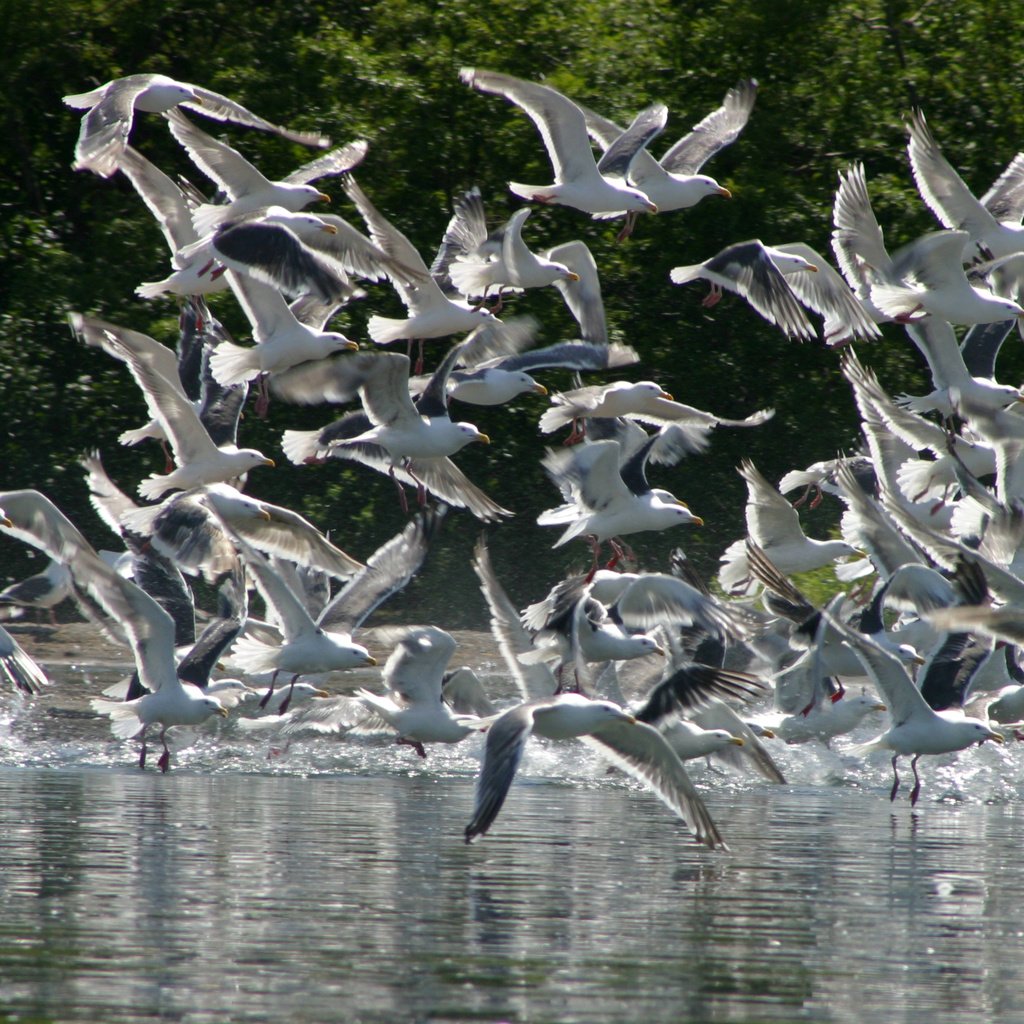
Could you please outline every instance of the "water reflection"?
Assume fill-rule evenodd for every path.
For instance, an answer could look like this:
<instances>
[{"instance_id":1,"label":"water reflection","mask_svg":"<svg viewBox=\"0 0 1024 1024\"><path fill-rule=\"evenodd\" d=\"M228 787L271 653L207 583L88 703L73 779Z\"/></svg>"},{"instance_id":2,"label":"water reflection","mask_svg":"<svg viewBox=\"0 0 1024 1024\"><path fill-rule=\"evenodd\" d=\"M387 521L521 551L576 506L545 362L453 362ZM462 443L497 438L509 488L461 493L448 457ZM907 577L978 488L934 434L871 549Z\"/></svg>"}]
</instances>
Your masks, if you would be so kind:
<instances>
[{"instance_id":1,"label":"water reflection","mask_svg":"<svg viewBox=\"0 0 1024 1024\"><path fill-rule=\"evenodd\" d=\"M1010 1019L1023 978L1017 894L1021 891L1018 806L932 806L918 815L851 788L761 787L716 802L713 810L734 852L716 856L697 847L659 804L621 787L586 788L535 780L516 788L499 830L469 848L460 839L472 803L471 774L439 780L427 774L286 776L18 768L0 770L0 993L10 1020L322 1021L471 1020L817 1021Z\"/></svg>"}]
</instances>

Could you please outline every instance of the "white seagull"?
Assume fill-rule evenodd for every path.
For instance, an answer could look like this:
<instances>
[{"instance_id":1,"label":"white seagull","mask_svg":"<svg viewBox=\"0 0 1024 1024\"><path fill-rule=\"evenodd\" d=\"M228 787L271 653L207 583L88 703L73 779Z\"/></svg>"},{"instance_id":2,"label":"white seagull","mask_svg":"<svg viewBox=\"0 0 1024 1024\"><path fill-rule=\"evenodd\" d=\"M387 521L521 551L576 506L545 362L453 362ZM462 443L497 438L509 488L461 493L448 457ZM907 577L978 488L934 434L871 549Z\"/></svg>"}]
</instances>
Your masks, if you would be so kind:
<instances>
[{"instance_id":1,"label":"white seagull","mask_svg":"<svg viewBox=\"0 0 1024 1024\"><path fill-rule=\"evenodd\" d=\"M239 449L234 444L215 445L182 388L173 351L146 335L73 312L68 317L73 330L87 345L100 348L125 364L142 390L150 414L162 427L174 453L176 468L166 475L153 474L139 485L138 492L145 499L158 499L170 489L186 490L205 484L237 479L258 466L274 466L273 461L255 449Z\"/></svg>"},{"instance_id":2,"label":"white seagull","mask_svg":"<svg viewBox=\"0 0 1024 1024\"><path fill-rule=\"evenodd\" d=\"M643 783L686 823L696 840L712 849L727 849L724 842L677 755L657 729L636 720L633 715L612 702L589 699L578 694L565 694L521 704L503 713L488 731L482 770L478 780L473 818L464 830L467 844L490 828L504 803L530 734L554 740L579 738L599 751L621 769Z\"/></svg>"},{"instance_id":3,"label":"white seagull","mask_svg":"<svg viewBox=\"0 0 1024 1024\"><path fill-rule=\"evenodd\" d=\"M62 101L69 107L86 110L76 146L74 168L91 170L104 177L113 175L130 134L135 111L161 113L180 105L217 120L233 122L277 134L292 141L321 148L329 145L329 140L316 133L298 132L272 124L231 99L204 87L174 80L165 75L141 73L115 79L85 93L65 95Z\"/></svg>"},{"instance_id":4,"label":"white seagull","mask_svg":"<svg viewBox=\"0 0 1024 1024\"><path fill-rule=\"evenodd\" d=\"M551 186L533 186L513 182L509 184L511 191L522 198L540 203L567 205L598 218L618 216L625 212L657 212L657 206L642 191L629 185L621 175L602 175L595 161L588 136L584 112L578 105L551 87L495 72L465 67L460 72L460 80L477 90L502 96L523 109L534 122L540 132L553 167L555 180Z\"/></svg>"}]
</instances>

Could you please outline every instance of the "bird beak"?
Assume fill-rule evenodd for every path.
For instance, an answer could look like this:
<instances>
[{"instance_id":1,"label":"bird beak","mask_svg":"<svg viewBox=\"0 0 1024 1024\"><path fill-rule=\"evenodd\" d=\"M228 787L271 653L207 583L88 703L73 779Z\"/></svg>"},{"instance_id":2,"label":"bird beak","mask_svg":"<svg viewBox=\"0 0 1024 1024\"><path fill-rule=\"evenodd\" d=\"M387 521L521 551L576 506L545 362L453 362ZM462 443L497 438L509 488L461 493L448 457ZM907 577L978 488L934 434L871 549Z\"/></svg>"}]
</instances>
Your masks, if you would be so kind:
<instances>
[{"instance_id":1,"label":"bird beak","mask_svg":"<svg viewBox=\"0 0 1024 1024\"><path fill-rule=\"evenodd\" d=\"M883 712L888 710L886 705L882 703L877 703L872 706L872 710Z\"/></svg>"},{"instance_id":2,"label":"bird beak","mask_svg":"<svg viewBox=\"0 0 1024 1024\"><path fill-rule=\"evenodd\" d=\"M479 433L477 440L485 444L490 444L491 442L489 436L483 433Z\"/></svg>"},{"instance_id":3,"label":"bird beak","mask_svg":"<svg viewBox=\"0 0 1024 1024\"><path fill-rule=\"evenodd\" d=\"M916 655L911 659L912 663L920 666L926 664L926 659L920 655Z\"/></svg>"},{"instance_id":4,"label":"bird beak","mask_svg":"<svg viewBox=\"0 0 1024 1024\"><path fill-rule=\"evenodd\" d=\"M732 744L743 747L746 744L742 738L734 736L731 741Z\"/></svg>"},{"instance_id":5,"label":"bird beak","mask_svg":"<svg viewBox=\"0 0 1024 1024\"><path fill-rule=\"evenodd\" d=\"M635 716L628 714L625 720L632 724L636 724L637 720Z\"/></svg>"},{"instance_id":6,"label":"bird beak","mask_svg":"<svg viewBox=\"0 0 1024 1024\"><path fill-rule=\"evenodd\" d=\"M376 659L372 656L367 655L366 664L369 666L376 666L378 663Z\"/></svg>"},{"instance_id":7,"label":"bird beak","mask_svg":"<svg viewBox=\"0 0 1024 1024\"><path fill-rule=\"evenodd\" d=\"M1002 734L998 732L992 731L989 738L990 738L1001 745L1005 743L1005 740Z\"/></svg>"},{"instance_id":8,"label":"bird beak","mask_svg":"<svg viewBox=\"0 0 1024 1024\"><path fill-rule=\"evenodd\" d=\"M221 707L215 712L221 717L227 718L229 713L227 708Z\"/></svg>"},{"instance_id":9,"label":"bird beak","mask_svg":"<svg viewBox=\"0 0 1024 1024\"><path fill-rule=\"evenodd\" d=\"M567 280L575 282L578 282L580 279L579 275L574 272L570 271L567 276Z\"/></svg>"},{"instance_id":10,"label":"bird beak","mask_svg":"<svg viewBox=\"0 0 1024 1024\"><path fill-rule=\"evenodd\" d=\"M533 388L534 391L538 394L544 396L548 395L548 389L544 385L535 382Z\"/></svg>"},{"instance_id":11,"label":"bird beak","mask_svg":"<svg viewBox=\"0 0 1024 1024\"><path fill-rule=\"evenodd\" d=\"M331 202L331 197L323 192L319 193L317 198L321 201L326 202Z\"/></svg>"},{"instance_id":12,"label":"bird beak","mask_svg":"<svg viewBox=\"0 0 1024 1024\"><path fill-rule=\"evenodd\" d=\"M652 202L648 202L647 208L650 213L655 214L658 212L658 208L656 204Z\"/></svg>"},{"instance_id":13,"label":"bird beak","mask_svg":"<svg viewBox=\"0 0 1024 1024\"><path fill-rule=\"evenodd\" d=\"M667 392L663 391L659 394L659 398L670 401L674 401L673 395Z\"/></svg>"},{"instance_id":14,"label":"bird beak","mask_svg":"<svg viewBox=\"0 0 1024 1024\"><path fill-rule=\"evenodd\" d=\"M275 468L275 463L271 458L266 458L263 460L263 464L271 468Z\"/></svg>"},{"instance_id":15,"label":"bird beak","mask_svg":"<svg viewBox=\"0 0 1024 1024\"><path fill-rule=\"evenodd\" d=\"M337 234L337 227L332 224L325 224L321 227L323 231L330 234Z\"/></svg>"},{"instance_id":16,"label":"bird beak","mask_svg":"<svg viewBox=\"0 0 1024 1024\"><path fill-rule=\"evenodd\" d=\"M720 187L717 193L726 198L732 198L732 193L728 188L724 187Z\"/></svg>"},{"instance_id":17,"label":"bird beak","mask_svg":"<svg viewBox=\"0 0 1024 1024\"><path fill-rule=\"evenodd\" d=\"M818 267L813 265L810 265L805 269L809 272L818 272Z\"/></svg>"},{"instance_id":18,"label":"bird beak","mask_svg":"<svg viewBox=\"0 0 1024 1024\"><path fill-rule=\"evenodd\" d=\"M321 698L330 698L330 692L323 690L315 690L313 696Z\"/></svg>"},{"instance_id":19,"label":"bird beak","mask_svg":"<svg viewBox=\"0 0 1024 1024\"><path fill-rule=\"evenodd\" d=\"M344 350L351 351L357 351L360 347L358 342L351 340L347 340Z\"/></svg>"},{"instance_id":20,"label":"bird beak","mask_svg":"<svg viewBox=\"0 0 1024 1024\"><path fill-rule=\"evenodd\" d=\"M665 649L659 645L655 647L652 653L656 654L660 656L665 657L666 653Z\"/></svg>"},{"instance_id":21,"label":"bird beak","mask_svg":"<svg viewBox=\"0 0 1024 1024\"><path fill-rule=\"evenodd\" d=\"M272 517L270 513L264 507L259 510L261 518L262 518L266 521L271 521Z\"/></svg>"},{"instance_id":22,"label":"bird beak","mask_svg":"<svg viewBox=\"0 0 1024 1024\"><path fill-rule=\"evenodd\" d=\"M769 729L762 729L761 734L762 738L773 739L777 737L774 731Z\"/></svg>"},{"instance_id":23,"label":"bird beak","mask_svg":"<svg viewBox=\"0 0 1024 1024\"><path fill-rule=\"evenodd\" d=\"M0 526L8 528L13 528L13 521L6 516L0 515Z\"/></svg>"}]
</instances>

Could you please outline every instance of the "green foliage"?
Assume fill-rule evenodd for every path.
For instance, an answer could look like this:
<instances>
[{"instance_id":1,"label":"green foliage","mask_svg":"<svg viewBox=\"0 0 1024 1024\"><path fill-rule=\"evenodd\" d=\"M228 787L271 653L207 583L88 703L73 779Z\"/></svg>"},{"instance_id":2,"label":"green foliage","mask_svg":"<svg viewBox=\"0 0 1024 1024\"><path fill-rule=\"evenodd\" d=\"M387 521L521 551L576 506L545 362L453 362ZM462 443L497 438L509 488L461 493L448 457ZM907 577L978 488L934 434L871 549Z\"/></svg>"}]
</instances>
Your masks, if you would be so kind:
<instances>
[{"instance_id":1,"label":"green foliage","mask_svg":"<svg viewBox=\"0 0 1024 1024\"><path fill-rule=\"evenodd\" d=\"M550 83L601 112L624 121L656 97L671 109L668 131L652 148L659 153L713 107L739 78L754 76L762 88L744 136L707 168L735 193L732 202L709 200L690 211L643 219L629 243L614 243L615 227L565 209L536 209L525 232L534 248L583 237L598 260L612 335L637 347L644 362L625 376L656 379L681 400L731 416L773 405L776 419L756 431L716 431L709 452L651 476L686 499L709 524L701 531L637 538L636 549L649 566L661 566L669 547L680 543L709 575L726 543L742 533L743 486L733 468L747 455L771 478L857 445L856 420L834 351L788 341L735 298L706 312L697 286L676 289L667 281L670 267L704 260L730 242L759 236L767 242L802 240L827 254L837 171L862 159L876 209L892 248L936 226L915 193L906 158L903 119L919 103L950 159L980 194L1011 159L1024 137L1023 67L1016 54L1024 10L1005 4L996 18L981 0L737 3L722 0L601 2L383 0L358 4L311 2L240 7L236 0L40 0L26 18L22 4L0 3L6 43L0 78L5 146L0 151L0 349L5 427L0 445L5 487L40 486L100 543L108 543L88 508L76 458L97 446L127 491L163 459L155 450L124 451L115 437L145 419L144 405L123 368L74 342L65 324L68 310L93 312L174 344L176 311L172 302L144 303L132 294L136 285L167 273L164 243L130 185L70 170L79 117L60 97L134 71L161 71L229 94L273 121L371 142L358 178L377 205L408 234L429 262L459 191L478 183L495 222L516 209L507 181L550 181L550 168L534 125L509 103L470 90L457 79L461 65L494 68ZM553 532L536 528L535 515L558 498L537 464L546 442L536 433L541 402L525 398L511 408L468 413L497 443L458 456L467 473L518 516L491 530L495 561L516 600L526 601L586 555L575 544L552 551ZM391 482L355 467L308 470L282 466L252 479L253 492L298 508L363 557L402 523ZM452 513L422 592L453 617L479 618L483 610L466 563L478 526L464 513ZM898 329L860 353L888 386L913 391L924 385L924 369ZM273 177L309 158L300 147L236 127L204 124L236 145ZM166 171L207 185L156 118L145 114L137 119L132 142ZM276 406L265 423L246 417L243 439L274 454L283 428L322 426L334 411ZM542 344L572 337L574 324L554 294L518 299L509 312L528 310L542 319ZM368 300L343 315L341 329L362 339L367 315L400 308L388 287L372 286ZM227 295L216 312L244 340L247 327ZM810 527L820 535L835 526L835 506ZM1020 377L1021 355L1007 352L1006 379ZM567 375L544 378L550 388L569 387ZM355 216L337 194L332 209Z\"/></svg>"}]
</instances>

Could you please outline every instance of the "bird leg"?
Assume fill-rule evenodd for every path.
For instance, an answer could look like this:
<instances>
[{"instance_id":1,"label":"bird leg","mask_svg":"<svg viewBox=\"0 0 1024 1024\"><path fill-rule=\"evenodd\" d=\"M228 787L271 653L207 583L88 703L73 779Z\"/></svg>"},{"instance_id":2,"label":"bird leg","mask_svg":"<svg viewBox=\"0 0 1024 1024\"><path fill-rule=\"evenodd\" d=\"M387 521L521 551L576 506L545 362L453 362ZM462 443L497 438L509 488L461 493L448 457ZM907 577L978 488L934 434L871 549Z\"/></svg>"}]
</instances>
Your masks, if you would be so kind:
<instances>
[{"instance_id":1,"label":"bird leg","mask_svg":"<svg viewBox=\"0 0 1024 1024\"><path fill-rule=\"evenodd\" d=\"M273 694L277 677L280 670L278 669L273 672L267 693L264 696L259 703L259 707L264 710Z\"/></svg>"},{"instance_id":2,"label":"bird leg","mask_svg":"<svg viewBox=\"0 0 1024 1024\"><path fill-rule=\"evenodd\" d=\"M166 725L161 729L160 740L163 745L163 752L158 761L158 766L163 773L167 772L169 768L170 752L166 740L166 735L167 727Z\"/></svg>"},{"instance_id":3,"label":"bird leg","mask_svg":"<svg viewBox=\"0 0 1024 1024\"><path fill-rule=\"evenodd\" d=\"M255 409L257 416L261 419L265 419L269 410L270 399L266 374L260 373L257 378L257 398L255 404Z\"/></svg>"},{"instance_id":4,"label":"bird leg","mask_svg":"<svg viewBox=\"0 0 1024 1024\"><path fill-rule=\"evenodd\" d=\"M583 425L583 419L579 417L574 417L572 421L572 427L570 433L563 442L563 446L571 446L577 444L585 439L585 429Z\"/></svg>"},{"instance_id":5,"label":"bird leg","mask_svg":"<svg viewBox=\"0 0 1024 1024\"><path fill-rule=\"evenodd\" d=\"M620 561L625 561L636 562L636 557L632 549L618 538L611 538L609 541L613 551L613 556L606 564L605 569L613 569Z\"/></svg>"},{"instance_id":6,"label":"bird leg","mask_svg":"<svg viewBox=\"0 0 1024 1024\"><path fill-rule=\"evenodd\" d=\"M408 502L402 483L397 477L395 472L393 464L389 469L389 474L395 483L398 490L400 502L403 513L408 513L409 509Z\"/></svg>"},{"instance_id":7,"label":"bird leg","mask_svg":"<svg viewBox=\"0 0 1024 1024\"><path fill-rule=\"evenodd\" d=\"M910 800L912 808L916 803L920 794L921 786L921 781L916 768L917 762L921 755L917 754L911 759L911 765L915 781L914 787L911 792Z\"/></svg>"},{"instance_id":8,"label":"bird leg","mask_svg":"<svg viewBox=\"0 0 1024 1024\"><path fill-rule=\"evenodd\" d=\"M835 691L830 696L830 700L834 705L845 696L846 690L842 683L838 679L834 680L836 687Z\"/></svg>"},{"instance_id":9,"label":"bird leg","mask_svg":"<svg viewBox=\"0 0 1024 1024\"><path fill-rule=\"evenodd\" d=\"M905 324L915 322L915 315L923 309L922 304L918 304L908 311L902 312L893 317L893 320L898 323ZM916 319L921 319L919 316Z\"/></svg>"},{"instance_id":10,"label":"bird leg","mask_svg":"<svg viewBox=\"0 0 1024 1024\"><path fill-rule=\"evenodd\" d=\"M623 226L616 236L616 241L621 243L628 239L631 235L634 229L637 218L637 211L627 212Z\"/></svg>"},{"instance_id":11,"label":"bird leg","mask_svg":"<svg viewBox=\"0 0 1024 1024\"><path fill-rule=\"evenodd\" d=\"M412 747L421 758L426 758L426 752L422 743L418 741L399 736L396 740L397 745L407 745Z\"/></svg>"},{"instance_id":12,"label":"bird leg","mask_svg":"<svg viewBox=\"0 0 1024 1024\"><path fill-rule=\"evenodd\" d=\"M281 704L279 710L279 715L285 715L293 695L295 683L299 677L300 673L296 673L292 678L288 692Z\"/></svg>"},{"instance_id":13,"label":"bird leg","mask_svg":"<svg viewBox=\"0 0 1024 1024\"><path fill-rule=\"evenodd\" d=\"M598 563L600 547L600 542L595 535L587 535L587 539L591 546L592 554L592 565L586 577L585 582L587 584L591 583L598 568Z\"/></svg>"},{"instance_id":14,"label":"bird leg","mask_svg":"<svg viewBox=\"0 0 1024 1024\"><path fill-rule=\"evenodd\" d=\"M145 725L140 734L141 744L141 748L139 760L139 768L144 770L145 766L147 752L146 735L146 731L149 725Z\"/></svg>"},{"instance_id":15,"label":"bird leg","mask_svg":"<svg viewBox=\"0 0 1024 1024\"><path fill-rule=\"evenodd\" d=\"M717 284L712 282L711 288L707 296L701 302L702 307L710 309L716 305L722 298L722 288Z\"/></svg>"},{"instance_id":16,"label":"bird leg","mask_svg":"<svg viewBox=\"0 0 1024 1024\"><path fill-rule=\"evenodd\" d=\"M900 782L897 770L897 766L898 754L894 754L891 762L892 764L894 775L894 782L890 794L890 802L894 801L899 788Z\"/></svg>"}]
</instances>

